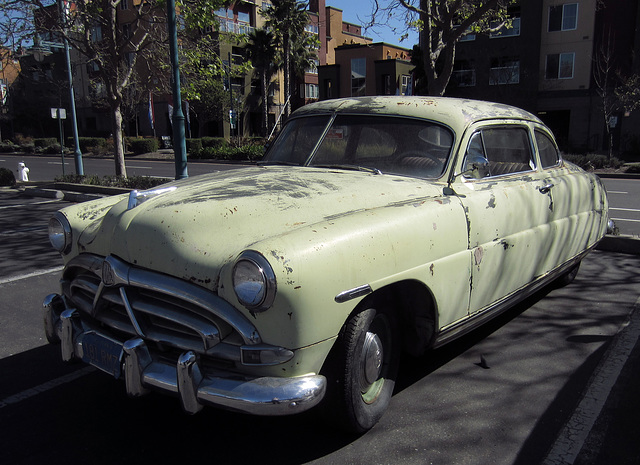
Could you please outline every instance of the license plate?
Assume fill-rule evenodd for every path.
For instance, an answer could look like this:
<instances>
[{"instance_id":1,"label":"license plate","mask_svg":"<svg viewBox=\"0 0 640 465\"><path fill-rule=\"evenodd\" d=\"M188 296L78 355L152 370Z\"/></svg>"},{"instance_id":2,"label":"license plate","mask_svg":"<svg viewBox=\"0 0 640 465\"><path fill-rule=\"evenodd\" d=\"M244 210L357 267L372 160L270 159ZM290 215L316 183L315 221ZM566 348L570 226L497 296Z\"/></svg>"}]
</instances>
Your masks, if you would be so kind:
<instances>
[{"instance_id":1,"label":"license plate","mask_svg":"<svg viewBox=\"0 0 640 465\"><path fill-rule=\"evenodd\" d=\"M94 332L90 332L85 334L82 340L83 354L82 360L105 372L110 374L116 378L119 378L121 371L121 363L123 350L121 344L111 339Z\"/></svg>"}]
</instances>

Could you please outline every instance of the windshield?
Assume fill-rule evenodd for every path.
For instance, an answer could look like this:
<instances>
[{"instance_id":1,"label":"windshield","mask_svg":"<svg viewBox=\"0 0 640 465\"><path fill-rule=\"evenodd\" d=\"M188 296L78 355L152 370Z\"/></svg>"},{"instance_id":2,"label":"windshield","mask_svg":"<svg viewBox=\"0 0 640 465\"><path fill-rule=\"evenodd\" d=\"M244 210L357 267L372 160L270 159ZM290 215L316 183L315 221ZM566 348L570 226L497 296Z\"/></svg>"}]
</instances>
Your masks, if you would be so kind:
<instances>
[{"instance_id":1,"label":"windshield","mask_svg":"<svg viewBox=\"0 0 640 465\"><path fill-rule=\"evenodd\" d=\"M306 117L293 119L287 124L269 152L265 162L287 164L348 169L364 169L387 174L396 174L420 177L440 177L444 171L453 143L452 132L443 126L431 122L408 118L384 116L338 115L327 129L331 118L327 115Z\"/></svg>"}]
</instances>

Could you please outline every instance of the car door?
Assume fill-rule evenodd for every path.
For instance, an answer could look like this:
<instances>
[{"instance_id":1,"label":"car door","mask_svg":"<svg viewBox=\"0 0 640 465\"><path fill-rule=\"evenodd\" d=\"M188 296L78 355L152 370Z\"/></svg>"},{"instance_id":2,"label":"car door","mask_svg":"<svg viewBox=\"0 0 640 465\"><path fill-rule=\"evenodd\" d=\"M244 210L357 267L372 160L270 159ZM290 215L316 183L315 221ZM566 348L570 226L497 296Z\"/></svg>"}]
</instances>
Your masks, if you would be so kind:
<instances>
[{"instance_id":1,"label":"car door","mask_svg":"<svg viewBox=\"0 0 640 465\"><path fill-rule=\"evenodd\" d=\"M500 124L484 124L471 128L461 147L466 147L462 166L463 174L456 178L455 190L464 206L467 216L472 279L469 314L484 310L533 280L539 269L538 262L544 259L545 246L549 236L548 222L550 218L549 197L540 190L545 191L542 175L538 170L531 130L527 123L513 121L505 121ZM481 172L469 170L478 159L486 161Z\"/></svg>"},{"instance_id":2,"label":"car door","mask_svg":"<svg viewBox=\"0 0 640 465\"><path fill-rule=\"evenodd\" d=\"M551 135L543 126L534 128L534 135L540 159L540 166L543 176L543 190L548 199L550 214L549 226L550 234L545 246L546 253L545 260L540 263L538 273L542 274L571 259L594 243L602 229L606 201L603 190L597 179L565 165L560 158L557 147Z\"/></svg>"}]
</instances>

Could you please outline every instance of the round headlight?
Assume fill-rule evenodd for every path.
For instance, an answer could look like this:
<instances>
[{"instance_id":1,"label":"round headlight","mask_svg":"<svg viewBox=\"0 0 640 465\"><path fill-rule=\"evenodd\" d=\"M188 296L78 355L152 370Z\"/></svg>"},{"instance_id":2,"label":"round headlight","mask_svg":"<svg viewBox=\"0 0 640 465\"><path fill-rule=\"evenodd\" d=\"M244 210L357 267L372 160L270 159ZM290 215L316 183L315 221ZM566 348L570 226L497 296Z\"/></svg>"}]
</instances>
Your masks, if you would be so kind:
<instances>
[{"instance_id":1,"label":"round headlight","mask_svg":"<svg viewBox=\"0 0 640 465\"><path fill-rule=\"evenodd\" d=\"M251 311L263 311L268 309L272 305L275 298L276 288L276 282L275 275L268 261L260 253L253 251L245 251L237 258L233 271L233 283L234 291L240 303Z\"/></svg>"},{"instance_id":2,"label":"round headlight","mask_svg":"<svg viewBox=\"0 0 640 465\"><path fill-rule=\"evenodd\" d=\"M61 253L67 253L71 247L71 227L66 217L61 212L57 212L49 221L48 228L49 239L54 249Z\"/></svg>"}]
</instances>

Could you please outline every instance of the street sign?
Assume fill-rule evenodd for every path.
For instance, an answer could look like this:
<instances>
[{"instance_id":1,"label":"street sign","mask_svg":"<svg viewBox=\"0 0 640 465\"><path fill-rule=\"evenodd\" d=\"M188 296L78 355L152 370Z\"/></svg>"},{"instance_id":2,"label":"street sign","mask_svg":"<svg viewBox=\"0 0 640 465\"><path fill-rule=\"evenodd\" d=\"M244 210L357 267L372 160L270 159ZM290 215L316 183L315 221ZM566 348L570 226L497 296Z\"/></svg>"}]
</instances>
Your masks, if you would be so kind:
<instances>
[{"instance_id":1,"label":"street sign","mask_svg":"<svg viewBox=\"0 0 640 465\"><path fill-rule=\"evenodd\" d=\"M51 117L54 119L66 119L66 109L62 108L50 108L51 113Z\"/></svg>"}]
</instances>

